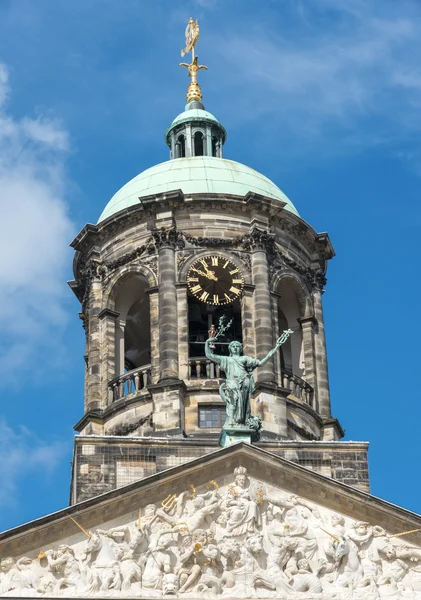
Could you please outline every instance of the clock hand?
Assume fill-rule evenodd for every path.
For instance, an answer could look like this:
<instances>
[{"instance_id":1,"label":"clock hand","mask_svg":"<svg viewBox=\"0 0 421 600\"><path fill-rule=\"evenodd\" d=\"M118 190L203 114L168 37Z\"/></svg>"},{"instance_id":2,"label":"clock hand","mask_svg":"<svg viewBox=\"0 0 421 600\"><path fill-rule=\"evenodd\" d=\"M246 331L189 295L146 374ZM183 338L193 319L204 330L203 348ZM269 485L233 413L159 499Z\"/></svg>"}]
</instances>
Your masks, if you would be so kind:
<instances>
[{"instance_id":1,"label":"clock hand","mask_svg":"<svg viewBox=\"0 0 421 600\"><path fill-rule=\"evenodd\" d=\"M218 279L215 275L213 271L207 270L206 272L196 268L192 267L191 270L207 278L208 279L215 281L218 281Z\"/></svg>"},{"instance_id":2,"label":"clock hand","mask_svg":"<svg viewBox=\"0 0 421 600\"><path fill-rule=\"evenodd\" d=\"M191 271L198 273L198 274L203 276L207 278L208 278L207 273L199 269L197 269L193 267L192 266Z\"/></svg>"},{"instance_id":3,"label":"clock hand","mask_svg":"<svg viewBox=\"0 0 421 600\"><path fill-rule=\"evenodd\" d=\"M218 281L218 279L215 275L215 272L210 270L208 267L205 267L207 274L208 279L210 279L214 281Z\"/></svg>"}]
</instances>

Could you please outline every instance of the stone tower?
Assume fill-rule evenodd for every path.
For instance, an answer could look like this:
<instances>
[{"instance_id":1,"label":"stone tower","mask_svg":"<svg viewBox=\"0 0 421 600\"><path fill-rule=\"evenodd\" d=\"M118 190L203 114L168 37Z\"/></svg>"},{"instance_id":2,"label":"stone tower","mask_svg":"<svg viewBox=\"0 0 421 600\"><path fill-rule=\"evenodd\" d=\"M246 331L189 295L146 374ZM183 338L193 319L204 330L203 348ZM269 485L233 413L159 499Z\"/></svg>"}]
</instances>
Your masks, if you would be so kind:
<instances>
[{"instance_id":1,"label":"stone tower","mask_svg":"<svg viewBox=\"0 0 421 600\"><path fill-rule=\"evenodd\" d=\"M76 428L71 498L72 504L216 450L220 430L225 418L225 407L218 392L224 374L204 356L204 345L210 329L217 326L223 313L233 320L231 330L219 340L218 353L224 354L231 339L241 340L245 354L261 358L267 354L282 331L290 327L295 332L267 364L256 371L256 383L252 400L254 413L260 415L263 425L258 446L343 482L368 490L367 443L339 442L344 432L331 410L322 302L328 260L335 254L327 233L317 233L298 213L291 201L271 180L247 166L222 157L226 131L213 114L205 110L197 81L184 111L173 120L165 135L171 159L141 172L118 191L107 204L96 225L87 224L71 244L75 250L73 290L82 304L80 315L86 332L85 411Z\"/></svg>"},{"instance_id":2,"label":"stone tower","mask_svg":"<svg viewBox=\"0 0 421 600\"><path fill-rule=\"evenodd\" d=\"M316 233L274 183L247 166L221 157L226 131L204 107L196 72L202 68L195 57L187 66L191 78L185 111L174 120L166 134L171 160L147 169L123 187L109 202L96 225L86 225L72 244L76 252L72 288L82 303L81 316L86 333L85 405L75 442L70 506L0 534L0 597L13 598L186 598L302 600L421 599L421 516L368 494L367 443L341 442L342 428L331 414L322 306L327 262L334 254L327 234ZM256 419L234 420L234 426L263 422L260 439L218 447L220 430L225 420L225 406L219 394L220 385L246 387L247 401L237 403L249 416L250 376L236 366L257 364L253 357L266 358L273 359L257 368L251 407ZM198 36L198 21L189 20L186 48L191 51ZM287 342L271 353L280 332L294 330ZM230 427L235 396L226 394ZM239 433L224 425L225 440ZM242 344L246 358L240 358L234 339Z\"/></svg>"}]
</instances>

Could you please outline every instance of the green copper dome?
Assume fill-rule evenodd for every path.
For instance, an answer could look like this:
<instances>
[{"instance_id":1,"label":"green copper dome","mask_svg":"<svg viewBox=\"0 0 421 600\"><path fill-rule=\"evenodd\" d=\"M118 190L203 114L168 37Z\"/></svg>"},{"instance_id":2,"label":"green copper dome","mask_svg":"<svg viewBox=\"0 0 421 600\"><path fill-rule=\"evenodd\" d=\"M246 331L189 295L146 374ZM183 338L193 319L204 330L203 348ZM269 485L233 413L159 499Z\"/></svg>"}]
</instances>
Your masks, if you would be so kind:
<instances>
[{"instance_id":1,"label":"green copper dome","mask_svg":"<svg viewBox=\"0 0 421 600\"><path fill-rule=\"evenodd\" d=\"M286 202L285 209L297 215L298 213L291 201L272 181L260 173L238 162L221 158L205 156L173 159L154 166L142 172L122 187L111 199L106 206L98 221L102 221L124 209L139 204L139 198L181 189L185 195L198 193L203 194L212 193L236 195L242 197L250 191Z\"/></svg>"},{"instance_id":2,"label":"green copper dome","mask_svg":"<svg viewBox=\"0 0 421 600\"><path fill-rule=\"evenodd\" d=\"M179 114L172 122L170 127L188 121L201 120L205 119L213 121L219 123L215 116L206 110L197 108L193 109L190 108Z\"/></svg>"}]
</instances>

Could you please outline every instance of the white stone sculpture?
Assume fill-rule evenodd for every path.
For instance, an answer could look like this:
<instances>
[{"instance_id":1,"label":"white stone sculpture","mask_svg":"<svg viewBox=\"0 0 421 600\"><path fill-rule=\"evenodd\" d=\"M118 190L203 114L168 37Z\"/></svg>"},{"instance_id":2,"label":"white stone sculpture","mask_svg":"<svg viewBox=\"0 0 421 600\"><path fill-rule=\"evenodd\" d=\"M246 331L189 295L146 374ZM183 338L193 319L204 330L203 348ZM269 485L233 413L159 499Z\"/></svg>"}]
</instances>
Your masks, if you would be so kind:
<instances>
[{"instance_id":1,"label":"white stone sculpture","mask_svg":"<svg viewBox=\"0 0 421 600\"><path fill-rule=\"evenodd\" d=\"M383 598L394 600L421 600L421 549L404 541L401 537L388 536L384 528L350 518L278 489L275 484L264 484L249 477L246 468L239 466L234 471L234 477L196 489L192 484L158 503L139 506L139 518L133 523L133 514L97 528L92 533L85 530L86 539L59 540L53 547L20 557L0 558L0 597L118 597L159 598L163 597L196 598L249 598L349 600L377 600Z\"/></svg>"}]
</instances>

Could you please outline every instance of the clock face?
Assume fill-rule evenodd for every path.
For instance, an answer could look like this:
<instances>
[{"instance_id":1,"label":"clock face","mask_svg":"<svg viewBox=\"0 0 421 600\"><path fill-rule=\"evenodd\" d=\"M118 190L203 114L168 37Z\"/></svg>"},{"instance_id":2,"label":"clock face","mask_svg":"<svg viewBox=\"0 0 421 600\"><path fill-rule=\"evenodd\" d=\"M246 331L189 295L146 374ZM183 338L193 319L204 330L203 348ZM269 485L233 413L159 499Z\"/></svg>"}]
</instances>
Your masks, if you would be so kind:
<instances>
[{"instance_id":1,"label":"clock face","mask_svg":"<svg viewBox=\"0 0 421 600\"><path fill-rule=\"evenodd\" d=\"M224 257L213 255L209 255L196 260L190 267L187 274L187 278L188 288L194 297L203 302L214 305L225 305L231 303L236 299L240 297L244 287L244 278L238 267L232 262Z\"/></svg>"}]
</instances>

